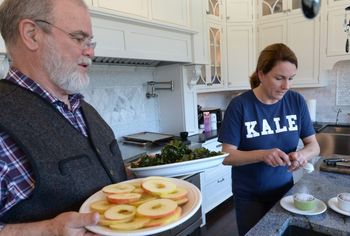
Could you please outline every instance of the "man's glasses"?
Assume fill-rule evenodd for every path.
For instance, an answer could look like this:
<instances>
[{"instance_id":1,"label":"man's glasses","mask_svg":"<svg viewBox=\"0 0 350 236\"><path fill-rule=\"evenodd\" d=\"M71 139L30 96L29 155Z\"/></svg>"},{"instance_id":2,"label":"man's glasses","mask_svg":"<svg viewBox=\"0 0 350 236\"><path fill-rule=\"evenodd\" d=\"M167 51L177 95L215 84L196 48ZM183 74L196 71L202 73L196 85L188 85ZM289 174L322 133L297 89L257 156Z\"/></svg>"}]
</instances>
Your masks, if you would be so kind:
<instances>
[{"instance_id":1,"label":"man's glasses","mask_svg":"<svg viewBox=\"0 0 350 236\"><path fill-rule=\"evenodd\" d=\"M37 19L39 20L33 20L37 23L44 23L49 25L57 29L62 32L68 36L75 42L83 49L87 49L89 48L94 49L96 46L96 42L91 42L91 39L89 39L89 35L86 33L82 31L71 32L71 33L68 32L47 21Z\"/></svg>"}]
</instances>

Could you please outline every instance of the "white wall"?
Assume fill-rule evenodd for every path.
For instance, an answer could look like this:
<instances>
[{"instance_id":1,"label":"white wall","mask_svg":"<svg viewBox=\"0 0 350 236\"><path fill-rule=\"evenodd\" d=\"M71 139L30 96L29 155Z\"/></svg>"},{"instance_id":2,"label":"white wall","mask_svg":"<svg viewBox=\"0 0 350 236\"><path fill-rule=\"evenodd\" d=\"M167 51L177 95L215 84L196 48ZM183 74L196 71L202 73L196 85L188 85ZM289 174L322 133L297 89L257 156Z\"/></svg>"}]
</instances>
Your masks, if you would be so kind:
<instances>
[{"instance_id":1,"label":"white wall","mask_svg":"<svg viewBox=\"0 0 350 236\"><path fill-rule=\"evenodd\" d=\"M93 105L95 108L112 128L118 140L121 140L122 136L145 131L159 131L159 107L157 98L146 99L147 86L145 82L153 80L154 68L149 68L97 65L93 65L90 69L89 73L90 77L90 86L82 92L86 101Z\"/></svg>"}]
</instances>

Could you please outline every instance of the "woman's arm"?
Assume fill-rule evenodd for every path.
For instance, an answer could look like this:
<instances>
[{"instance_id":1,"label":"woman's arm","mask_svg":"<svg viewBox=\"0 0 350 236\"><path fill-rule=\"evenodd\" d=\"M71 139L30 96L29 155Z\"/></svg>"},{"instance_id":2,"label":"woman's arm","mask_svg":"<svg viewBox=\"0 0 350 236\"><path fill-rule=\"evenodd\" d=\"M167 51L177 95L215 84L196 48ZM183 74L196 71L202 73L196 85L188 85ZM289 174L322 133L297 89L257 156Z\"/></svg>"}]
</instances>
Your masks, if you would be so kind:
<instances>
[{"instance_id":1,"label":"woman's arm","mask_svg":"<svg viewBox=\"0 0 350 236\"><path fill-rule=\"evenodd\" d=\"M283 166L288 165L288 167L291 163L287 154L277 148L266 150L261 150L243 151L237 150L236 146L228 144L223 144L222 151L230 154L224 159L223 164L228 165L238 166L260 162L264 162L269 165L274 167L279 166Z\"/></svg>"}]
</instances>

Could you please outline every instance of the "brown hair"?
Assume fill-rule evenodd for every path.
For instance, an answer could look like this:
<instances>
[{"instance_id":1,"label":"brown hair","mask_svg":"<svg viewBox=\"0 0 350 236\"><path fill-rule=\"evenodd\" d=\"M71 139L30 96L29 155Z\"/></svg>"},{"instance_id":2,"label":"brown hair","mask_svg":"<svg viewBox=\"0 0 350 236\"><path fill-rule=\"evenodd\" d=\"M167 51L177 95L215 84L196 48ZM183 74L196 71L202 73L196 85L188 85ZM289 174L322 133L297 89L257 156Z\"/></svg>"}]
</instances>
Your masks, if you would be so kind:
<instances>
[{"instance_id":1,"label":"brown hair","mask_svg":"<svg viewBox=\"0 0 350 236\"><path fill-rule=\"evenodd\" d=\"M276 43L268 46L264 49L262 50L258 59L257 65L255 70L250 77L250 85L252 89L256 88L260 85L260 81L258 75L258 71L262 71L265 74L269 72L279 61L287 61L293 64L298 68L298 63L297 58L293 51L287 46L284 44L280 43Z\"/></svg>"}]
</instances>

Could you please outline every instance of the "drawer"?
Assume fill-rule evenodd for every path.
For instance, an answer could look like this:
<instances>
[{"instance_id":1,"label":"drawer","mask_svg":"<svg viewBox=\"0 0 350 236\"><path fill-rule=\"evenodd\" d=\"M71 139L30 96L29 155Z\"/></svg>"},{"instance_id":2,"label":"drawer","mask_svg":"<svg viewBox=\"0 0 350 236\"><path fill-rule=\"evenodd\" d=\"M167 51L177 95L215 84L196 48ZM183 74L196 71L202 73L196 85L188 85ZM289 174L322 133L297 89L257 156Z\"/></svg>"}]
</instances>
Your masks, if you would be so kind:
<instances>
[{"instance_id":1,"label":"drawer","mask_svg":"<svg viewBox=\"0 0 350 236\"><path fill-rule=\"evenodd\" d=\"M214 181L218 179L219 178L224 175L228 175L231 176L231 171L232 167L231 166L227 166L222 164L219 165L205 170L204 175L204 177L205 183L209 183Z\"/></svg>"},{"instance_id":2,"label":"drawer","mask_svg":"<svg viewBox=\"0 0 350 236\"><path fill-rule=\"evenodd\" d=\"M204 200L204 206L203 206L206 213L224 201L229 197L232 196L232 184L231 175L223 175L221 178L205 186L203 190Z\"/></svg>"}]
</instances>

